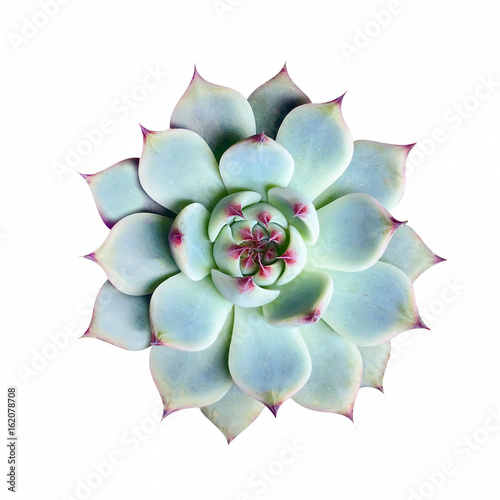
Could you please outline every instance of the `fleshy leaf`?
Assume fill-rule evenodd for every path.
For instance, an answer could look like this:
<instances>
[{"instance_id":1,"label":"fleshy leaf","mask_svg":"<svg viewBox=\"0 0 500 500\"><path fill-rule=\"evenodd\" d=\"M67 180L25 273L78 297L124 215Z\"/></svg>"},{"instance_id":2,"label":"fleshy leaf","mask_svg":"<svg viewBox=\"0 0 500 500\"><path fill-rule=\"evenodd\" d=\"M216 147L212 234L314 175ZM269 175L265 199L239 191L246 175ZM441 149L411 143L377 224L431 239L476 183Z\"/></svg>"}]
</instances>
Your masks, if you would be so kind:
<instances>
[{"instance_id":1,"label":"fleshy leaf","mask_svg":"<svg viewBox=\"0 0 500 500\"><path fill-rule=\"evenodd\" d=\"M414 145L395 145L365 140L354 141L354 150L352 160L343 174L329 187L314 200L315 205L318 209L334 200L351 193L365 193L375 198L389 211L397 205L403 195L405 179L405 165L408 154Z\"/></svg>"},{"instance_id":2,"label":"fleshy leaf","mask_svg":"<svg viewBox=\"0 0 500 500\"><path fill-rule=\"evenodd\" d=\"M90 188L99 213L104 223L110 228L119 220L133 213L146 212L169 216L174 216L171 212L151 199L143 189L139 181L138 172L139 158L131 158L122 161L96 174L81 174L88 184Z\"/></svg>"},{"instance_id":3,"label":"fleshy leaf","mask_svg":"<svg viewBox=\"0 0 500 500\"><path fill-rule=\"evenodd\" d=\"M186 91L174 109L171 118L171 128L189 129L202 137L208 144L214 153L218 161L226 149L239 141L256 133L255 120L252 109L245 97L233 89L213 84L203 79L195 69L193 78Z\"/></svg>"},{"instance_id":4,"label":"fleshy leaf","mask_svg":"<svg viewBox=\"0 0 500 500\"><path fill-rule=\"evenodd\" d=\"M299 231L293 226L289 226L289 244L286 251L282 255L277 258L285 263L285 268L282 274L277 281L277 285L284 285L295 279L302 272L307 260L307 250L303 239Z\"/></svg>"},{"instance_id":5,"label":"fleshy leaf","mask_svg":"<svg viewBox=\"0 0 500 500\"><path fill-rule=\"evenodd\" d=\"M311 245L315 244L319 235L319 225L317 212L312 202L306 197L299 192L288 189L278 187L270 190L268 194L269 202L280 210L291 225L295 226L301 234L306 244Z\"/></svg>"},{"instance_id":6,"label":"fleshy leaf","mask_svg":"<svg viewBox=\"0 0 500 500\"><path fill-rule=\"evenodd\" d=\"M353 152L353 139L341 115L341 105L342 97L330 102L321 104L305 104L294 109L285 118L277 134L277 142L283 145L291 154L295 163L295 170L288 187L302 193L313 200L340 176L346 169L351 159Z\"/></svg>"},{"instance_id":7,"label":"fleshy leaf","mask_svg":"<svg viewBox=\"0 0 500 500\"><path fill-rule=\"evenodd\" d=\"M294 168L293 158L285 148L265 135L261 134L250 137L234 145L225 152L221 158L219 167L222 179L229 193L249 189L259 193L265 202L267 196L267 191L271 188L277 186L287 187L293 174Z\"/></svg>"},{"instance_id":8,"label":"fleshy leaf","mask_svg":"<svg viewBox=\"0 0 500 500\"><path fill-rule=\"evenodd\" d=\"M215 207L210 218L208 229L209 237L212 242L214 241L222 227L236 218L234 217L243 217L242 209L247 206L260 201L261 197L258 193L251 191L241 191L227 196L220 200Z\"/></svg>"},{"instance_id":9,"label":"fleshy leaf","mask_svg":"<svg viewBox=\"0 0 500 500\"><path fill-rule=\"evenodd\" d=\"M348 340L362 346L374 346L386 342L399 333L416 328L425 328L417 310L414 292L412 283L402 271L388 263L378 262L368 269L357 272L348 272L330 271L335 286L330 304L323 314L323 318L335 331Z\"/></svg>"},{"instance_id":10,"label":"fleshy leaf","mask_svg":"<svg viewBox=\"0 0 500 500\"><path fill-rule=\"evenodd\" d=\"M229 370L234 381L244 392L265 404L275 415L280 405L287 399L293 396L308 380L311 370L311 360L305 343L297 329L276 328L268 324L264 318L260 309L250 309L236 308L235 321L229 354Z\"/></svg>"},{"instance_id":11,"label":"fleshy leaf","mask_svg":"<svg viewBox=\"0 0 500 500\"><path fill-rule=\"evenodd\" d=\"M421 274L434 265L445 260L432 252L413 229L408 226L400 226L395 232L384 253L380 258L381 261L394 265L400 269L409 277L411 281L415 281Z\"/></svg>"},{"instance_id":12,"label":"fleshy leaf","mask_svg":"<svg viewBox=\"0 0 500 500\"><path fill-rule=\"evenodd\" d=\"M265 405L255 399L249 396L234 384L222 399L208 406L201 408L202 413L223 433L229 443L252 423L260 414Z\"/></svg>"},{"instance_id":13,"label":"fleshy leaf","mask_svg":"<svg viewBox=\"0 0 500 500\"><path fill-rule=\"evenodd\" d=\"M102 340L124 349L135 351L145 349L151 345L151 335L149 315L150 296L135 296L124 294L115 288L110 282L106 281L100 290L97 296L90 325L84 336Z\"/></svg>"},{"instance_id":14,"label":"fleshy leaf","mask_svg":"<svg viewBox=\"0 0 500 500\"><path fill-rule=\"evenodd\" d=\"M213 283L221 294L230 302L244 308L252 308L261 306L272 301L281 293L277 290L264 289L254 283L252 276L240 277L229 276L215 269L212 272Z\"/></svg>"},{"instance_id":15,"label":"fleshy leaf","mask_svg":"<svg viewBox=\"0 0 500 500\"><path fill-rule=\"evenodd\" d=\"M322 320L315 324L304 328L300 328L300 332L306 344L311 357L312 368L311 376L305 385L292 399L300 405L313 410L320 411L338 413L352 418L352 412L355 399L361 383L363 368L362 358L356 345L342 338Z\"/></svg>"},{"instance_id":16,"label":"fleshy leaf","mask_svg":"<svg viewBox=\"0 0 500 500\"><path fill-rule=\"evenodd\" d=\"M229 275L239 277L243 276L240 269L240 260L242 249L236 243L232 234L231 226L225 225L221 230L214 243L213 254L215 261L220 270Z\"/></svg>"},{"instance_id":17,"label":"fleshy leaf","mask_svg":"<svg viewBox=\"0 0 500 500\"><path fill-rule=\"evenodd\" d=\"M275 326L280 327L298 327L314 323L318 321L327 307L331 299L334 285L331 276L327 273L319 270L311 269L304 269L297 278L283 286L279 286L280 295L272 302L264 306L263 310L266 321Z\"/></svg>"},{"instance_id":18,"label":"fleshy leaf","mask_svg":"<svg viewBox=\"0 0 500 500\"><path fill-rule=\"evenodd\" d=\"M142 295L151 294L159 284L179 271L171 254L168 243L168 235L172 223L171 219L155 214L139 213L127 216L114 225L103 244L94 252L84 257L96 262L103 268L112 284L121 292L131 295Z\"/></svg>"},{"instance_id":19,"label":"fleshy leaf","mask_svg":"<svg viewBox=\"0 0 500 500\"><path fill-rule=\"evenodd\" d=\"M197 281L206 276L215 265L213 257L213 246L208 237L208 225L210 214L203 205L197 203L193 203L184 208L173 221L169 235L170 248L174 259L180 269L186 276L192 280Z\"/></svg>"},{"instance_id":20,"label":"fleshy leaf","mask_svg":"<svg viewBox=\"0 0 500 500\"><path fill-rule=\"evenodd\" d=\"M346 271L358 271L367 268L379 260L386 248L395 230L403 223L395 220L375 199L365 194L358 193L347 195L318 210L320 229L320 234L316 245L308 249L308 264L315 267Z\"/></svg>"},{"instance_id":21,"label":"fleshy leaf","mask_svg":"<svg viewBox=\"0 0 500 500\"><path fill-rule=\"evenodd\" d=\"M214 204L227 193L219 173L216 160L211 150L200 136L189 130L168 130L160 132L152 132L144 130L144 144L139 166L139 176L142 187L155 201L177 213L192 202L198 202L202 204L209 210L213 209Z\"/></svg>"},{"instance_id":22,"label":"fleshy leaf","mask_svg":"<svg viewBox=\"0 0 500 500\"><path fill-rule=\"evenodd\" d=\"M163 346L152 346L150 356L150 367L153 379L161 396L164 407L164 417L177 410L188 408L197 408L212 404L221 399L228 392L232 385L227 363L230 338L233 325L233 313L227 315L227 317L218 333L217 337L210 347L200 351L194 352L182 351Z\"/></svg>"},{"instance_id":23,"label":"fleshy leaf","mask_svg":"<svg viewBox=\"0 0 500 500\"><path fill-rule=\"evenodd\" d=\"M361 384L362 387L371 387L383 391L383 377L390 357L391 347L390 341L376 346L357 346L360 352L363 360L363 376Z\"/></svg>"},{"instance_id":24,"label":"fleshy leaf","mask_svg":"<svg viewBox=\"0 0 500 500\"><path fill-rule=\"evenodd\" d=\"M151 299L150 314L153 334L154 344L167 346L177 349L188 351L196 351L205 349L213 343L222 327L233 305L220 295L209 276L199 281L194 282L182 274L178 274L166 281L156 289Z\"/></svg>"},{"instance_id":25,"label":"fleshy leaf","mask_svg":"<svg viewBox=\"0 0 500 500\"><path fill-rule=\"evenodd\" d=\"M256 124L256 129L258 133L264 132L270 137L274 139L282 122L291 110L303 104L310 103L310 99L297 86L292 80L289 75L285 65L277 75L259 87L247 98L252 108L255 116Z\"/></svg>"}]
</instances>

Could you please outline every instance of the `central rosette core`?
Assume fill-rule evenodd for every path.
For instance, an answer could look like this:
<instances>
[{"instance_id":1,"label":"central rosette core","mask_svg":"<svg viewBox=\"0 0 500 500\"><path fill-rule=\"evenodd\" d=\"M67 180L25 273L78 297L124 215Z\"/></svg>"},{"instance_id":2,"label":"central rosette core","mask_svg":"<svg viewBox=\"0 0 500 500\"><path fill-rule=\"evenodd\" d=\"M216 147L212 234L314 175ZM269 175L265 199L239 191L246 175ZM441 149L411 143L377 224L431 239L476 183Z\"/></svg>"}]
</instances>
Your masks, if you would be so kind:
<instances>
[{"instance_id":1,"label":"central rosette core","mask_svg":"<svg viewBox=\"0 0 500 500\"><path fill-rule=\"evenodd\" d=\"M267 223L267 227L254 221L244 221L235 222L231 227L233 238L238 242L228 248L228 258L235 259L239 259L241 272L244 276L253 275L258 272L261 277L268 277L271 273L272 269L270 265L283 258L281 254L286 243L287 237L285 229L277 224L271 224Z\"/></svg>"},{"instance_id":2,"label":"central rosette core","mask_svg":"<svg viewBox=\"0 0 500 500\"><path fill-rule=\"evenodd\" d=\"M299 193L286 188L276 187L265 192L241 191L230 194L221 199L210 212L200 204L192 204L183 209L173 222L169 236L171 252L178 266L185 275L196 281L201 279L210 272L213 284L222 295L234 304L244 307L257 307L270 303L279 296L281 287L295 279L304 268L307 260L307 245L315 245L319 234L318 216L313 204Z\"/></svg>"}]
</instances>

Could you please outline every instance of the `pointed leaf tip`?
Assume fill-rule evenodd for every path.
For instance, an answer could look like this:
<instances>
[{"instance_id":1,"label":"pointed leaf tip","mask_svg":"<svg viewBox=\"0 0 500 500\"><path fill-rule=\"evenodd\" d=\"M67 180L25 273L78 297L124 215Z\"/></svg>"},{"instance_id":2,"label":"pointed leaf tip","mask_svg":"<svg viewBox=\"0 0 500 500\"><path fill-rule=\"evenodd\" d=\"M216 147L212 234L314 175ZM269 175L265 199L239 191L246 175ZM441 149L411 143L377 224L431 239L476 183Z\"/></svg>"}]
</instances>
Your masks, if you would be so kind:
<instances>
[{"instance_id":1,"label":"pointed leaf tip","mask_svg":"<svg viewBox=\"0 0 500 500\"><path fill-rule=\"evenodd\" d=\"M353 416L353 408L351 408L348 412L344 413L340 413L340 415L345 416L347 418L355 425L354 419Z\"/></svg>"},{"instance_id":2,"label":"pointed leaf tip","mask_svg":"<svg viewBox=\"0 0 500 500\"><path fill-rule=\"evenodd\" d=\"M85 338L90 338L90 327L79 337L80 339Z\"/></svg>"},{"instance_id":3,"label":"pointed leaf tip","mask_svg":"<svg viewBox=\"0 0 500 500\"><path fill-rule=\"evenodd\" d=\"M282 402L277 402L279 403L271 404L265 404L267 408L271 411L275 418L277 417L277 413L282 404Z\"/></svg>"},{"instance_id":4,"label":"pointed leaf tip","mask_svg":"<svg viewBox=\"0 0 500 500\"><path fill-rule=\"evenodd\" d=\"M88 183L89 183L94 174L84 174L86 173L76 172Z\"/></svg>"},{"instance_id":5,"label":"pointed leaf tip","mask_svg":"<svg viewBox=\"0 0 500 500\"><path fill-rule=\"evenodd\" d=\"M407 156L411 150L415 147L417 143L416 142L411 144L410 144L402 146L402 147L406 152Z\"/></svg>"},{"instance_id":6,"label":"pointed leaf tip","mask_svg":"<svg viewBox=\"0 0 500 500\"><path fill-rule=\"evenodd\" d=\"M269 139L265 132L266 131L261 132L263 133L257 134L249 138L255 142L261 143L265 143L269 142Z\"/></svg>"},{"instance_id":7,"label":"pointed leaf tip","mask_svg":"<svg viewBox=\"0 0 500 500\"><path fill-rule=\"evenodd\" d=\"M332 100L325 103L326 104L332 104L336 105L341 106L342 103L346 94L347 94L347 91L344 92L344 93L335 99Z\"/></svg>"},{"instance_id":8,"label":"pointed leaf tip","mask_svg":"<svg viewBox=\"0 0 500 500\"><path fill-rule=\"evenodd\" d=\"M405 221L400 221L391 216L391 221L393 225L393 232L401 226L404 225L405 225L409 222L407 220Z\"/></svg>"},{"instance_id":9,"label":"pointed leaf tip","mask_svg":"<svg viewBox=\"0 0 500 500\"><path fill-rule=\"evenodd\" d=\"M171 414L179 410L177 409L170 409L166 407L164 407L164 408L161 420L163 421L163 420Z\"/></svg>"},{"instance_id":10,"label":"pointed leaf tip","mask_svg":"<svg viewBox=\"0 0 500 500\"><path fill-rule=\"evenodd\" d=\"M96 253L92 252L88 254L83 256L83 258L90 260L93 262L97 263L97 259L95 254Z\"/></svg>"},{"instance_id":11,"label":"pointed leaf tip","mask_svg":"<svg viewBox=\"0 0 500 500\"><path fill-rule=\"evenodd\" d=\"M442 262L446 262L448 260L445 258L441 257L437 255L435 255L434 260L435 263L438 264Z\"/></svg>"},{"instance_id":12,"label":"pointed leaf tip","mask_svg":"<svg viewBox=\"0 0 500 500\"><path fill-rule=\"evenodd\" d=\"M194 66L193 75L191 81L192 82L196 78L200 77L201 79L201 77L197 69L197 65L195 63Z\"/></svg>"},{"instance_id":13,"label":"pointed leaf tip","mask_svg":"<svg viewBox=\"0 0 500 500\"><path fill-rule=\"evenodd\" d=\"M149 129L148 129L141 124L139 124L143 137L144 140L146 140L148 136L155 133L155 132Z\"/></svg>"},{"instance_id":14,"label":"pointed leaf tip","mask_svg":"<svg viewBox=\"0 0 500 500\"><path fill-rule=\"evenodd\" d=\"M430 331L431 330L424 322L420 316L418 316L412 328L413 329L425 329Z\"/></svg>"}]
</instances>

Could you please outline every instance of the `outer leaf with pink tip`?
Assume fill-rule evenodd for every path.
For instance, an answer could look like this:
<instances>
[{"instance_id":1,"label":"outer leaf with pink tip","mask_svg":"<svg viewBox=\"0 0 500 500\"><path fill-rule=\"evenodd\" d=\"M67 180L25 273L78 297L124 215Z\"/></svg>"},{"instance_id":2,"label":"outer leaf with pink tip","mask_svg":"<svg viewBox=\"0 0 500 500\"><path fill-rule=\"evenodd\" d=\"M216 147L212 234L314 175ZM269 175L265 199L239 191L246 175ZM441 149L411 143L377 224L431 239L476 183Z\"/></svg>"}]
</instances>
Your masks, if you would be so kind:
<instances>
[{"instance_id":1,"label":"outer leaf with pink tip","mask_svg":"<svg viewBox=\"0 0 500 500\"><path fill-rule=\"evenodd\" d=\"M171 212L151 199L143 189L139 181L138 172L139 158L131 158L122 161L96 174L82 174L90 188L100 215L105 224L110 228L119 220L133 213L146 212L169 216L174 216Z\"/></svg>"},{"instance_id":2,"label":"outer leaf with pink tip","mask_svg":"<svg viewBox=\"0 0 500 500\"><path fill-rule=\"evenodd\" d=\"M403 195L405 179L405 166L408 153L414 145L401 146L365 140L354 141L354 152L351 162L343 174L329 187L314 200L315 206L319 208L326 205L332 201L350 193L365 193L375 198L388 210L392 210L398 203Z\"/></svg>"},{"instance_id":3,"label":"outer leaf with pink tip","mask_svg":"<svg viewBox=\"0 0 500 500\"><path fill-rule=\"evenodd\" d=\"M211 210L217 201L227 193L218 170L218 165L212 152L204 140L197 134L189 130L167 130L160 132L144 131L144 144L139 166L139 176L142 187L155 201L177 213L192 202L198 202L204 205L207 209Z\"/></svg>"},{"instance_id":4,"label":"outer leaf with pink tip","mask_svg":"<svg viewBox=\"0 0 500 500\"><path fill-rule=\"evenodd\" d=\"M208 237L208 230L207 230L210 214L203 205L197 203L193 203L184 208L175 219L172 224L169 235L169 242L172 255L180 270L190 279L197 281L205 277L215 265L213 257L213 246Z\"/></svg>"},{"instance_id":5,"label":"outer leaf with pink tip","mask_svg":"<svg viewBox=\"0 0 500 500\"><path fill-rule=\"evenodd\" d=\"M305 386L292 398L300 405L313 410L320 411L338 413L352 418L352 411L355 399L361 383L363 370L362 358L356 345L342 338L322 320L315 324L304 328L300 328L300 332L306 344L311 357L312 367L311 375Z\"/></svg>"},{"instance_id":6,"label":"outer leaf with pink tip","mask_svg":"<svg viewBox=\"0 0 500 500\"><path fill-rule=\"evenodd\" d=\"M259 193L265 202L267 198L267 191L271 188L277 186L287 187L293 174L294 168L293 158L285 148L265 135L261 134L246 139L235 144L224 153L219 164L220 172L225 185L229 193L249 189Z\"/></svg>"},{"instance_id":7,"label":"outer leaf with pink tip","mask_svg":"<svg viewBox=\"0 0 500 500\"><path fill-rule=\"evenodd\" d=\"M229 369L234 382L246 393L268 406L275 415L280 405L304 386L311 373L311 360L305 343L297 329L276 328L267 323L260 309L250 309L236 308L235 321L229 354Z\"/></svg>"},{"instance_id":8,"label":"outer leaf with pink tip","mask_svg":"<svg viewBox=\"0 0 500 500\"><path fill-rule=\"evenodd\" d=\"M445 260L432 252L413 229L408 226L400 226L395 232L389 244L384 253L379 259L397 267L407 274L411 281L415 281L421 274L434 265Z\"/></svg>"},{"instance_id":9,"label":"outer leaf with pink tip","mask_svg":"<svg viewBox=\"0 0 500 500\"><path fill-rule=\"evenodd\" d=\"M291 110L303 104L310 103L310 99L297 86L292 80L289 75L285 65L277 75L259 87L247 98L252 108L255 116L256 124L256 129L258 133L265 132L270 138L275 138L281 123Z\"/></svg>"},{"instance_id":10,"label":"outer leaf with pink tip","mask_svg":"<svg viewBox=\"0 0 500 500\"><path fill-rule=\"evenodd\" d=\"M100 290L97 296L90 325L84 336L103 340L121 348L134 351L145 349L151 345L151 335L149 315L150 296L135 296L124 294L115 288L110 282L106 281Z\"/></svg>"},{"instance_id":11,"label":"outer leaf with pink tip","mask_svg":"<svg viewBox=\"0 0 500 500\"><path fill-rule=\"evenodd\" d=\"M368 195L359 193L347 195L318 210L320 229L320 234L316 245L308 249L308 264L315 267L346 271L359 271L367 268L377 262L384 252L394 232L402 223L394 219L375 199Z\"/></svg>"},{"instance_id":12,"label":"outer leaf with pink tip","mask_svg":"<svg viewBox=\"0 0 500 500\"><path fill-rule=\"evenodd\" d=\"M212 272L213 283L223 297L232 303L244 308L252 308L261 306L274 300L280 293L280 291L262 288L255 284L251 276L241 277L242 278L229 276L215 269Z\"/></svg>"},{"instance_id":13,"label":"outer leaf with pink tip","mask_svg":"<svg viewBox=\"0 0 500 500\"><path fill-rule=\"evenodd\" d=\"M222 327L232 306L217 290L213 284L210 275L195 283L181 273L164 282L155 291L151 299L150 314L153 336L153 343L187 351L196 351L205 349L213 343Z\"/></svg>"},{"instance_id":14,"label":"outer leaf with pink tip","mask_svg":"<svg viewBox=\"0 0 500 500\"><path fill-rule=\"evenodd\" d=\"M401 270L387 263L378 262L368 269L357 272L348 272L330 271L335 286L332 298L323 315L323 319L338 333L346 339L358 345L365 346L375 346L386 342L401 332L416 328L425 328L417 310L414 291L412 284L408 278Z\"/></svg>"},{"instance_id":15,"label":"outer leaf with pink tip","mask_svg":"<svg viewBox=\"0 0 500 500\"><path fill-rule=\"evenodd\" d=\"M201 77L196 69L193 78L186 91L174 109L171 118L171 128L180 128L192 130L202 137L208 144L214 153L218 161L226 149L237 142L256 133L255 120L251 106L243 95L231 89L210 83Z\"/></svg>"},{"instance_id":16,"label":"outer leaf with pink tip","mask_svg":"<svg viewBox=\"0 0 500 500\"><path fill-rule=\"evenodd\" d=\"M294 174L288 187L301 193L313 200L340 176L346 169L351 159L353 151L353 142L352 137L343 119L340 108L342 97L333 101L322 104L305 104L296 108L287 115L278 132L276 140L290 152L295 162Z\"/></svg>"},{"instance_id":17,"label":"outer leaf with pink tip","mask_svg":"<svg viewBox=\"0 0 500 500\"><path fill-rule=\"evenodd\" d=\"M259 202L261 198L260 194L253 191L241 191L225 197L219 201L213 210L210 219L208 228L209 238L213 242L219 233L223 226L231 222L236 218L243 218L242 208L255 203Z\"/></svg>"},{"instance_id":18,"label":"outer leaf with pink tip","mask_svg":"<svg viewBox=\"0 0 500 500\"><path fill-rule=\"evenodd\" d=\"M171 219L155 214L139 213L127 216L114 225L103 244L96 251L85 257L96 262L103 268L112 284L121 292L131 295L144 295L152 293L159 284L179 271L172 257L168 243L168 235L172 223Z\"/></svg>"},{"instance_id":19,"label":"outer leaf with pink tip","mask_svg":"<svg viewBox=\"0 0 500 500\"><path fill-rule=\"evenodd\" d=\"M361 384L362 387L371 387L383 391L383 377L390 357L391 347L390 341L376 346L357 346L360 352L363 360L363 376Z\"/></svg>"},{"instance_id":20,"label":"outer leaf with pink tip","mask_svg":"<svg viewBox=\"0 0 500 500\"><path fill-rule=\"evenodd\" d=\"M299 231L307 245L314 245L318 239L319 233L319 225L317 213L313 204L309 199L299 192L284 188L277 187L270 190L268 194L269 202L281 211L290 224L296 227Z\"/></svg>"},{"instance_id":21,"label":"outer leaf with pink tip","mask_svg":"<svg viewBox=\"0 0 500 500\"><path fill-rule=\"evenodd\" d=\"M297 327L307 325L318 321L328 306L333 293L333 284L331 276L327 273L316 269L304 269L297 278L283 286L276 287L281 293L274 301L264 306L263 310L266 321L271 324L278 327Z\"/></svg>"},{"instance_id":22,"label":"outer leaf with pink tip","mask_svg":"<svg viewBox=\"0 0 500 500\"><path fill-rule=\"evenodd\" d=\"M182 351L163 346L153 346L150 355L150 367L153 379L161 396L164 407L164 416L181 409L190 408L197 408L212 404L221 399L230 390L232 383L227 364L229 345L233 323L233 314L230 313L219 331L216 339L211 346L201 351L191 352Z\"/></svg>"},{"instance_id":23,"label":"outer leaf with pink tip","mask_svg":"<svg viewBox=\"0 0 500 500\"><path fill-rule=\"evenodd\" d=\"M223 433L229 443L252 423L261 414L264 405L255 399L249 396L234 384L222 399L208 406L201 408L202 413Z\"/></svg>"}]
</instances>

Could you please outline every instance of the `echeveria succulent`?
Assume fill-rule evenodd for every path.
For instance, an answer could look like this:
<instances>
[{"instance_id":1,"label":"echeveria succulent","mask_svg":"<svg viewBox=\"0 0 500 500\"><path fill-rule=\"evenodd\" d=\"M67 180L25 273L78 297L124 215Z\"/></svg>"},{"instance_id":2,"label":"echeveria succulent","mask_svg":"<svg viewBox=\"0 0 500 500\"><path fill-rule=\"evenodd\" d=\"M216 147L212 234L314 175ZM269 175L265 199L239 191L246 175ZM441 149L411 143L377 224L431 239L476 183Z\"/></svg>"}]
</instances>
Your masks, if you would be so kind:
<instances>
[{"instance_id":1,"label":"echeveria succulent","mask_svg":"<svg viewBox=\"0 0 500 500\"><path fill-rule=\"evenodd\" d=\"M276 76L253 92L248 99L236 91L207 82L197 72L173 112L169 130L154 132L142 127L144 142L141 157L128 159L96 174L84 175L110 233L100 248L86 257L101 265L108 278L98 295L91 324L86 334L129 350L150 349L150 368L163 402L164 416L183 408L197 408L224 433L229 441L246 428L266 406L275 414L282 403L290 398L306 408L351 416L359 386L382 388L382 377L389 357L391 337L414 328L425 328L417 310L412 281L440 259L428 249L414 231L389 215L403 194L405 161L412 145L394 145L352 138L341 114L342 97L316 105L292 82L285 67Z\"/></svg>"}]
</instances>

